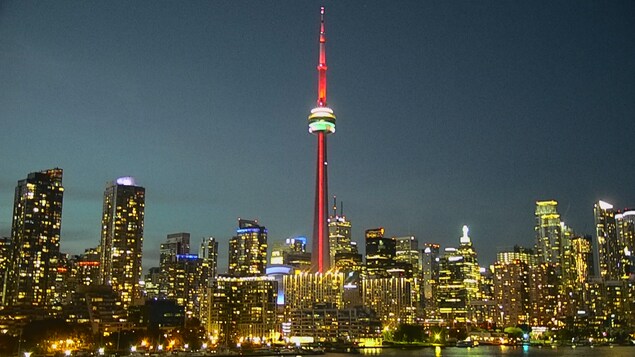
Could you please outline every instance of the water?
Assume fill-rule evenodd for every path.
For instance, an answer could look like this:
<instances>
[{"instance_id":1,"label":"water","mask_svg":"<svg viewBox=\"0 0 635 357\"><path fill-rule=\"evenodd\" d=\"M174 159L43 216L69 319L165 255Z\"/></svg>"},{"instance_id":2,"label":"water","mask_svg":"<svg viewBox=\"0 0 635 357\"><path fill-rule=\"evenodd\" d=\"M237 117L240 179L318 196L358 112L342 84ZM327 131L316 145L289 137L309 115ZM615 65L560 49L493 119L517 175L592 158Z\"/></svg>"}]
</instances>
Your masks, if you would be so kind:
<instances>
[{"instance_id":1,"label":"water","mask_svg":"<svg viewBox=\"0 0 635 357\"><path fill-rule=\"evenodd\" d=\"M459 348L455 347L437 348L430 348L403 350L394 348L378 349L361 349L359 357L410 357L431 356L438 357L442 356L446 357L461 356L501 356L512 357L516 356L523 357L532 356L543 357L580 357L584 356L601 357L628 357L635 356L635 347L622 346L608 347L579 347L575 348L567 347L559 347L555 348L545 347L541 348L537 347L523 346L514 347L504 346L479 346L474 348ZM331 357L351 357L356 356L350 354L328 353L324 356Z\"/></svg>"}]
</instances>

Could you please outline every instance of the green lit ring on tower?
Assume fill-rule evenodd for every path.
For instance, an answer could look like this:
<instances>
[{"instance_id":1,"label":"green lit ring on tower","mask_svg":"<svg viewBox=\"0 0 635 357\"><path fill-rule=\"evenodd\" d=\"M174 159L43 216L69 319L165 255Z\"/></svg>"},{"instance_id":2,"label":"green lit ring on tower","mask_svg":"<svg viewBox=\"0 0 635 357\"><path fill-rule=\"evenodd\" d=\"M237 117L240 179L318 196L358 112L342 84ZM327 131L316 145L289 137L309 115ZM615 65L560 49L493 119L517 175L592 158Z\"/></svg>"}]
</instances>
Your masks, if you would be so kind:
<instances>
[{"instance_id":1,"label":"green lit ring on tower","mask_svg":"<svg viewBox=\"0 0 635 357\"><path fill-rule=\"evenodd\" d=\"M322 131L328 133L335 133L335 124L336 118L334 114L333 115L333 110L327 107L317 107L312 109L310 114L308 118L309 122L309 132L313 133Z\"/></svg>"}]
</instances>

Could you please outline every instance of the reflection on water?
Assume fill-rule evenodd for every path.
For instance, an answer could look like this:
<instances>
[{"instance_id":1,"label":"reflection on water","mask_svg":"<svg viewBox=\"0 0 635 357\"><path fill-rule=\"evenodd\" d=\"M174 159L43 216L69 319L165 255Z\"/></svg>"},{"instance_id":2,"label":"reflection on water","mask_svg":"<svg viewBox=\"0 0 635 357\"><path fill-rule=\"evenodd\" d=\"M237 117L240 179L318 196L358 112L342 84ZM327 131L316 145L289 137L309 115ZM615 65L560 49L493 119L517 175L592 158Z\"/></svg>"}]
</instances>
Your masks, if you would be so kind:
<instances>
[{"instance_id":1,"label":"reflection on water","mask_svg":"<svg viewBox=\"0 0 635 357\"><path fill-rule=\"evenodd\" d=\"M365 348L360 350L361 354L371 356L380 355L383 349L381 348Z\"/></svg>"},{"instance_id":2,"label":"reflection on water","mask_svg":"<svg viewBox=\"0 0 635 357\"><path fill-rule=\"evenodd\" d=\"M489 356L518 357L579 357L587 356L600 357L630 357L635 356L635 347L616 346L594 347L580 347L574 348L567 346L561 346L550 348L544 348L525 346L480 346L469 348L445 347L431 347L416 349L382 348L366 348L360 349L360 353L365 356L390 357L440 357ZM327 353L327 357L352 357L352 355Z\"/></svg>"}]
</instances>

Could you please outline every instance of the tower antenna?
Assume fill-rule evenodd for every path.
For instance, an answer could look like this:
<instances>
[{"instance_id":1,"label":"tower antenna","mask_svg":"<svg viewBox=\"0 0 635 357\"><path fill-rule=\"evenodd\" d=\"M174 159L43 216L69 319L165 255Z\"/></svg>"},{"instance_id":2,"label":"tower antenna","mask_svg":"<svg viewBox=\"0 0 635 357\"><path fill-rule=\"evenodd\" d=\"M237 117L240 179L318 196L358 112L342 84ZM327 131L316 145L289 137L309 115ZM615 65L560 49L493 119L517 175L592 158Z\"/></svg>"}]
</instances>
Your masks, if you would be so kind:
<instances>
[{"instance_id":1,"label":"tower antenna","mask_svg":"<svg viewBox=\"0 0 635 357\"><path fill-rule=\"evenodd\" d=\"M326 50L325 46L326 42L325 25L324 14L325 16L325 8L321 6L321 19L319 41L319 62L317 67L318 71L318 92L317 107L327 107L327 92L326 73L327 69L326 58Z\"/></svg>"}]
</instances>

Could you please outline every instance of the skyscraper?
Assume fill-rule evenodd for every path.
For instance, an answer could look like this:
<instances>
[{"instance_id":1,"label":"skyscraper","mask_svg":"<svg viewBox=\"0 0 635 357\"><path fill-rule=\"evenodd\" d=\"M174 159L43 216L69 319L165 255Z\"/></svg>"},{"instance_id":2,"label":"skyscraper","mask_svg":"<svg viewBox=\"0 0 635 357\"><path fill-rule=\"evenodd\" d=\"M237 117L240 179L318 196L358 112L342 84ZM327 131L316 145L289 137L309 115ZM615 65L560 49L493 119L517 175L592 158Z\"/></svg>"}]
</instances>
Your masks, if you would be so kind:
<instances>
[{"instance_id":1,"label":"skyscraper","mask_svg":"<svg viewBox=\"0 0 635 357\"><path fill-rule=\"evenodd\" d=\"M418 241L416 237L412 236L405 236L403 237L396 237L394 238L396 246L395 262L405 270L407 276L413 276L420 278L419 274L421 269L420 265L421 257L420 258L421 253L418 247Z\"/></svg>"},{"instance_id":2,"label":"skyscraper","mask_svg":"<svg viewBox=\"0 0 635 357\"><path fill-rule=\"evenodd\" d=\"M610 203L602 201L598 201L594 206L594 213L596 229L596 238L594 242L594 251L596 264L594 266L596 270L595 273L596 277L601 277L607 280L615 280L619 279L621 275L619 270L620 258L620 249L618 244L617 231L615 216L615 211Z\"/></svg>"},{"instance_id":3,"label":"skyscraper","mask_svg":"<svg viewBox=\"0 0 635 357\"><path fill-rule=\"evenodd\" d=\"M493 277L494 293L494 299L500 310L500 322L505 326L514 326L521 323L527 323L529 319L529 314L531 306L530 295L530 268L531 254L520 247L516 246L513 251L497 253L497 260L494 264L494 273Z\"/></svg>"},{"instance_id":4,"label":"skyscraper","mask_svg":"<svg viewBox=\"0 0 635 357\"><path fill-rule=\"evenodd\" d=\"M145 195L145 188L136 185L134 178L130 177L121 177L107 185L104 193L101 238L101 261L100 271L101 283L105 285L111 285L114 291L118 293L125 308L133 303L134 299L141 297L140 284L142 269L142 251L144 227Z\"/></svg>"},{"instance_id":5,"label":"skyscraper","mask_svg":"<svg viewBox=\"0 0 635 357\"><path fill-rule=\"evenodd\" d=\"M572 242L573 269L575 269L575 275L578 285L582 286L594 273L594 268L592 249L592 238L589 234L588 236L583 236L575 237Z\"/></svg>"},{"instance_id":6,"label":"skyscraper","mask_svg":"<svg viewBox=\"0 0 635 357\"><path fill-rule=\"evenodd\" d=\"M6 293L8 288L6 284L8 281L9 274L11 261L11 242L10 238L6 237L0 237L0 306L4 306L6 304L5 299L7 298Z\"/></svg>"},{"instance_id":7,"label":"skyscraper","mask_svg":"<svg viewBox=\"0 0 635 357\"><path fill-rule=\"evenodd\" d=\"M30 173L27 178L19 181L15 191L11 237L12 258L7 278L7 302L11 305L27 305L35 307L44 307L50 304L49 299L53 297L54 281L59 255L63 197L64 189L62 185L63 169L55 168L38 172Z\"/></svg>"},{"instance_id":8,"label":"skyscraper","mask_svg":"<svg viewBox=\"0 0 635 357\"><path fill-rule=\"evenodd\" d=\"M236 235L229 240L229 267L227 275L220 275L211 283L211 290L209 315L207 324L213 342L217 342L225 346L234 345L246 338L264 340L271 340L275 331L277 294L278 290L277 282L273 276L266 276L267 238L267 229L256 221L239 219Z\"/></svg>"},{"instance_id":9,"label":"skyscraper","mask_svg":"<svg viewBox=\"0 0 635 357\"><path fill-rule=\"evenodd\" d=\"M324 18L325 10L323 6L321 9L321 21L319 41L318 86L318 91L317 106L312 110L308 118L309 124L309 132L317 135L317 156L316 187L314 217L314 224L312 242L312 261L314 266L314 270L318 272L326 272L330 267L330 255L329 242L327 234L327 202L328 186L327 163L327 143L326 136L331 133L335 133L335 116L332 109L327 106L327 96L326 73L327 70L325 46L326 42Z\"/></svg>"},{"instance_id":10,"label":"skyscraper","mask_svg":"<svg viewBox=\"0 0 635 357\"><path fill-rule=\"evenodd\" d=\"M259 343L271 343L277 330L276 318L277 284L273 277L267 276L237 277L220 275L214 282L212 287L211 306L209 313L208 331L211 335L212 342L225 346L233 346L247 339Z\"/></svg>"},{"instance_id":11,"label":"skyscraper","mask_svg":"<svg viewBox=\"0 0 635 357\"><path fill-rule=\"evenodd\" d=\"M186 260L177 258L177 256L190 255L190 233L174 233L167 235L167 241L160 244L160 258L159 262L160 266L160 296L172 299L177 295L182 296L176 293L177 287L174 285L177 283L176 272L180 270L177 261L185 262ZM176 302L180 305L183 306L183 303Z\"/></svg>"},{"instance_id":12,"label":"skyscraper","mask_svg":"<svg viewBox=\"0 0 635 357\"><path fill-rule=\"evenodd\" d=\"M189 286L188 276L195 272L196 266L190 254L190 233L174 233L167 235L167 241L160 244L160 296L175 301L180 306L185 306L189 291L187 287Z\"/></svg>"},{"instance_id":13,"label":"skyscraper","mask_svg":"<svg viewBox=\"0 0 635 357\"><path fill-rule=\"evenodd\" d=\"M362 280L362 294L363 306L374 310L384 325L395 329L400 323L413 324L415 320L417 308L419 305L419 279L410 277L392 277L367 278Z\"/></svg>"},{"instance_id":14,"label":"skyscraper","mask_svg":"<svg viewBox=\"0 0 635 357\"><path fill-rule=\"evenodd\" d=\"M168 234L166 242L162 243L160 246L160 265L164 264L165 260L169 260L179 254L190 254L190 233L180 232L182 233L176 233Z\"/></svg>"},{"instance_id":15,"label":"skyscraper","mask_svg":"<svg viewBox=\"0 0 635 357\"><path fill-rule=\"evenodd\" d=\"M238 223L239 227L236 231L237 235L231 238L229 244L229 275L240 277L259 276L264 276L266 272L267 242L267 229L263 226L258 225L258 221L239 219Z\"/></svg>"},{"instance_id":16,"label":"skyscraper","mask_svg":"<svg viewBox=\"0 0 635 357\"><path fill-rule=\"evenodd\" d=\"M98 248L91 248L87 249L86 248L84 253L73 257L74 267L75 271L73 272L78 286L82 285L87 286L95 285L99 284L99 278L100 256Z\"/></svg>"},{"instance_id":17,"label":"skyscraper","mask_svg":"<svg viewBox=\"0 0 635 357\"><path fill-rule=\"evenodd\" d=\"M558 315L558 293L559 279L556 270L555 264L547 263L541 263L531 268L530 273L530 287L531 315L532 325L553 327L557 322L556 318Z\"/></svg>"},{"instance_id":18,"label":"skyscraper","mask_svg":"<svg viewBox=\"0 0 635 357\"><path fill-rule=\"evenodd\" d=\"M387 277L390 275L388 270L395 267L395 263L396 248L395 239L384 237L384 228L367 229L365 234L366 246L366 274L368 278Z\"/></svg>"},{"instance_id":19,"label":"skyscraper","mask_svg":"<svg viewBox=\"0 0 635 357\"><path fill-rule=\"evenodd\" d=\"M342 212L342 209L338 215L336 197L334 196L333 214L329 216L328 223L328 230L330 254L330 267L333 268L336 266L336 255L344 253L353 253L353 249L351 237L351 223Z\"/></svg>"},{"instance_id":20,"label":"skyscraper","mask_svg":"<svg viewBox=\"0 0 635 357\"><path fill-rule=\"evenodd\" d=\"M617 227L618 241L622 251L622 262L623 270L622 268L623 277L627 278L635 274L635 210L627 210L615 215Z\"/></svg>"},{"instance_id":21,"label":"skyscraper","mask_svg":"<svg viewBox=\"0 0 635 357\"><path fill-rule=\"evenodd\" d=\"M426 317L436 317L436 294L439 281L439 259L440 245L435 243L424 243L424 248L421 255L421 276L422 296L421 300L425 311Z\"/></svg>"},{"instance_id":22,"label":"skyscraper","mask_svg":"<svg viewBox=\"0 0 635 357\"><path fill-rule=\"evenodd\" d=\"M536 237L536 251L539 263L544 263L559 264L561 249L561 223L560 216L557 211L557 201L551 200L546 201L536 201L535 217L536 223L535 227Z\"/></svg>"},{"instance_id":23,"label":"skyscraper","mask_svg":"<svg viewBox=\"0 0 635 357\"><path fill-rule=\"evenodd\" d=\"M217 274L218 256L218 241L213 237L208 237L203 239L200 246L199 251L199 258L203 259L204 275L206 280L211 280L215 278Z\"/></svg>"},{"instance_id":24,"label":"skyscraper","mask_svg":"<svg viewBox=\"0 0 635 357\"><path fill-rule=\"evenodd\" d=\"M342 297L344 290L344 273L337 271L331 271L321 274L314 274L307 272L302 272L297 270L292 274L283 277L284 285L284 289L285 309L287 314L292 310L312 307L315 303L327 303L339 308L343 307L343 302Z\"/></svg>"},{"instance_id":25,"label":"skyscraper","mask_svg":"<svg viewBox=\"0 0 635 357\"><path fill-rule=\"evenodd\" d=\"M437 302L441 316L447 319L463 322L470 317L470 304L474 301L481 299L480 286L480 270L477 259L477 255L472 246L471 240L468 234L468 227L463 225L463 234L460 238L460 245L458 249L452 248L445 248L445 254L440 258L439 265L439 280Z\"/></svg>"}]
</instances>

